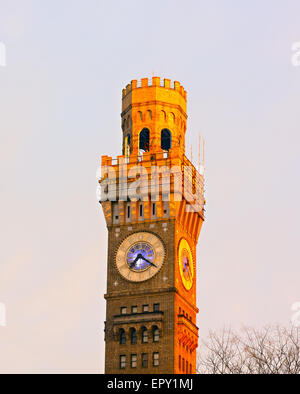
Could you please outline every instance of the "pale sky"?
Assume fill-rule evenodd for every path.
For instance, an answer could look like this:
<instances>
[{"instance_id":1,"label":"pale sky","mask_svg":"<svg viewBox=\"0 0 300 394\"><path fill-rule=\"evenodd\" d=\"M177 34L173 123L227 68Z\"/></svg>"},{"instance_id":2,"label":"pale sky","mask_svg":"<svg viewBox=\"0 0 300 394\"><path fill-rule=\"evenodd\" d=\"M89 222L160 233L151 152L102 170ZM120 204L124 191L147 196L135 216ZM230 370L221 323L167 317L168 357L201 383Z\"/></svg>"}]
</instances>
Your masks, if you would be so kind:
<instances>
[{"instance_id":1,"label":"pale sky","mask_svg":"<svg viewBox=\"0 0 300 394\"><path fill-rule=\"evenodd\" d=\"M188 121L186 144L189 155L191 145L197 146L199 131L206 138L206 219L198 244L198 323L201 338L205 338L209 329L216 330L226 326L239 327L246 325L259 327L269 323L288 325L292 315L291 305L300 300L299 204L300 140L300 68L291 65L292 43L300 41L300 0L215 0L161 1L37 0L0 0L0 41L6 45L7 66L0 68L0 202L0 302L5 303L7 326L0 328L0 372L92 373L103 372L104 354L103 334L105 311L107 233L102 212L96 200L96 170L102 154L115 156L121 153L121 89L133 79L155 75L180 81L188 93Z\"/></svg>"}]
</instances>

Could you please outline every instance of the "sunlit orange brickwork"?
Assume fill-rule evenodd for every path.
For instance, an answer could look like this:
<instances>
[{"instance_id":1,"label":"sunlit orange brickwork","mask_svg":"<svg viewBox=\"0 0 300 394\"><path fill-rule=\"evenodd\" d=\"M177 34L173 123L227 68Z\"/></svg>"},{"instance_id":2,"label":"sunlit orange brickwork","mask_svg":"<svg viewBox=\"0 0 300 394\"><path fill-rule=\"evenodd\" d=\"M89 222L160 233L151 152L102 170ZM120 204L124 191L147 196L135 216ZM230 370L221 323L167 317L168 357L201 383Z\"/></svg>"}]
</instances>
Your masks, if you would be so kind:
<instances>
[{"instance_id":1,"label":"sunlit orange brickwork","mask_svg":"<svg viewBox=\"0 0 300 394\"><path fill-rule=\"evenodd\" d=\"M154 202L148 189L141 190L142 201L123 201L118 190L116 201L101 202L109 234L107 292L105 296L107 303L106 326L106 373L196 373L196 349L198 345L198 329L196 325L196 317L198 310L196 304L196 247L204 218L204 207L199 211L186 212L188 203L183 195L182 201L175 201L175 175L171 180L171 189L170 201L164 201L162 192ZM186 107L186 92L178 81L171 85L171 80L153 77L151 84L146 77L139 83L135 79L122 91L122 155L115 160L108 156L102 156L102 166L112 166L116 171L115 185L120 184L120 171L128 173L132 167L141 166L146 169L146 176L150 182L152 166L171 168L175 166L183 171L183 165L191 168L192 184L201 183L199 188L203 202L203 178L185 155L185 137L187 120ZM163 243L165 250L165 257L163 265L159 272L147 281L133 282L122 276L116 266L116 256L121 244L130 234L138 234L142 232L148 232L157 236ZM183 281L184 269L180 272L179 246L182 239L186 240L190 247L193 267L187 273L193 272L193 278L187 276L192 288L188 289ZM150 330L157 326L161 332L159 342L151 343L142 343L141 334L145 328ZM143 305L146 301L150 305L159 304L161 309L158 315L153 311L143 312ZM129 344L131 329L137 331L137 343ZM153 364L151 357L159 352L159 366ZM149 355L149 366L145 367L142 360L145 354ZM122 344L119 337L123 329L127 342ZM121 368L120 361L121 356L126 358L125 368ZM129 365L133 355L137 357L137 364ZM120 311L122 307L127 307L127 313L122 316ZM137 307L137 313L130 313L132 307ZM100 183L105 180L104 175Z\"/></svg>"}]
</instances>

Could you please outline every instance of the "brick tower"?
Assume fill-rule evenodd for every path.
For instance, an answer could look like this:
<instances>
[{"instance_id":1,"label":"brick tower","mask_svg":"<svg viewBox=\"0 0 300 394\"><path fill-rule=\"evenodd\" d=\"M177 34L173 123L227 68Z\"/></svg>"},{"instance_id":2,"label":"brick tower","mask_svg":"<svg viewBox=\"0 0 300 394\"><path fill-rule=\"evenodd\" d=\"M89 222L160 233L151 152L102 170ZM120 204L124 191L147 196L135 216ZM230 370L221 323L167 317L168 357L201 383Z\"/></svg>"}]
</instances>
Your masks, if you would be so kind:
<instances>
[{"instance_id":1,"label":"brick tower","mask_svg":"<svg viewBox=\"0 0 300 394\"><path fill-rule=\"evenodd\" d=\"M106 349L105 360L105 373L118 374L131 374L196 373L196 349L198 345L198 329L196 325L196 246L204 218L203 175L199 173L185 155L186 111L186 92L179 82L153 77L151 84L146 77L139 84L135 79L122 91L122 155L116 159L106 156L102 156L102 174L99 182L103 191L112 191L110 197L102 198L101 202L108 230L107 280L105 338ZM134 185L136 193L130 192Z\"/></svg>"}]
</instances>

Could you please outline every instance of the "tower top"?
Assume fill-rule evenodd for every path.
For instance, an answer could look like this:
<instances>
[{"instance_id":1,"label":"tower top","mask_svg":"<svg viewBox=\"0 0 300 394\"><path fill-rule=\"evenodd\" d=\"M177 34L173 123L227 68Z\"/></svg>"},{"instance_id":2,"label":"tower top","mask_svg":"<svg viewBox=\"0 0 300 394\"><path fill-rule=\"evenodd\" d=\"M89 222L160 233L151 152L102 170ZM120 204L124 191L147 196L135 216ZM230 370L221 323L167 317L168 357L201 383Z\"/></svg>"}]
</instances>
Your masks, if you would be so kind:
<instances>
[{"instance_id":1,"label":"tower top","mask_svg":"<svg viewBox=\"0 0 300 394\"><path fill-rule=\"evenodd\" d=\"M134 79L122 91L122 111L121 116L122 120L123 140L123 154L128 155L132 154L137 156L145 152L169 151L171 148L178 147L184 151L185 149L185 138L187 115L187 93L178 80L171 83L171 79L163 79L159 77L153 76L151 80L147 78L143 78L139 81Z\"/></svg>"},{"instance_id":2,"label":"tower top","mask_svg":"<svg viewBox=\"0 0 300 394\"><path fill-rule=\"evenodd\" d=\"M132 80L122 91L122 113L127 110L131 106L136 104L141 105L152 102L156 102L158 104L166 104L179 106L184 116L186 117L186 109L187 93L183 86L177 81L173 81L155 76L150 79L148 78L143 78L140 80Z\"/></svg>"}]
</instances>

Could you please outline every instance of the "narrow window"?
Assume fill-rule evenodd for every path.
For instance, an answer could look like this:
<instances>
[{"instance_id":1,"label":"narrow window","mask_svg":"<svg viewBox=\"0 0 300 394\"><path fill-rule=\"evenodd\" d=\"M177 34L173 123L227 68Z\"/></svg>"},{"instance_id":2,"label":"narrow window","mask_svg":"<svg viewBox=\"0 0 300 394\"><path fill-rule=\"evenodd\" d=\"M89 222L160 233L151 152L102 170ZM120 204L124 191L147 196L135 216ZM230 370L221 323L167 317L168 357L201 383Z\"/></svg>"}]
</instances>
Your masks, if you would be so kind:
<instances>
[{"instance_id":1,"label":"narrow window","mask_svg":"<svg viewBox=\"0 0 300 394\"><path fill-rule=\"evenodd\" d=\"M127 307L121 307L121 315L123 315L127 313Z\"/></svg>"},{"instance_id":2,"label":"narrow window","mask_svg":"<svg viewBox=\"0 0 300 394\"><path fill-rule=\"evenodd\" d=\"M131 368L136 368L137 366L137 354L131 354Z\"/></svg>"},{"instance_id":3,"label":"narrow window","mask_svg":"<svg viewBox=\"0 0 300 394\"><path fill-rule=\"evenodd\" d=\"M132 306L132 311L131 309L132 314L134 314L138 313L138 309L137 306Z\"/></svg>"},{"instance_id":4,"label":"narrow window","mask_svg":"<svg viewBox=\"0 0 300 394\"><path fill-rule=\"evenodd\" d=\"M155 312L159 312L160 308L160 304L158 303L157 303L153 305L153 311Z\"/></svg>"},{"instance_id":5,"label":"narrow window","mask_svg":"<svg viewBox=\"0 0 300 394\"><path fill-rule=\"evenodd\" d=\"M127 219L130 220L131 216L131 206L129 205L127 205Z\"/></svg>"},{"instance_id":6,"label":"narrow window","mask_svg":"<svg viewBox=\"0 0 300 394\"><path fill-rule=\"evenodd\" d=\"M118 223L119 221L119 207L117 203L116 203L113 208L113 212L114 218L113 216L114 222L114 223Z\"/></svg>"},{"instance_id":7,"label":"narrow window","mask_svg":"<svg viewBox=\"0 0 300 394\"><path fill-rule=\"evenodd\" d=\"M126 334L124 329L120 329L120 344L126 344Z\"/></svg>"},{"instance_id":8,"label":"narrow window","mask_svg":"<svg viewBox=\"0 0 300 394\"><path fill-rule=\"evenodd\" d=\"M168 217L169 215L169 201L163 201L163 213L165 217Z\"/></svg>"},{"instance_id":9,"label":"narrow window","mask_svg":"<svg viewBox=\"0 0 300 394\"><path fill-rule=\"evenodd\" d=\"M130 151L131 137L129 133L125 138L125 144L124 142L125 148L125 156L128 157L130 155Z\"/></svg>"},{"instance_id":10,"label":"narrow window","mask_svg":"<svg viewBox=\"0 0 300 394\"><path fill-rule=\"evenodd\" d=\"M120 358L120 369L125 369L126 367L126 355L121 355Z\"/></svg>"},{"instance_id":11,"label":"narrow window","mask_svg":"<svg viewBox=\"0 0 300 394\"><path fill-rule=\"evenodd\" d=\"M153 355L153 366L157 367L158 365L159 367L159 354L158 352L154 352Z\"/></svg>"},{"instance_id":12,"label":"narrow window","mask_svg":"<svg viewBox=\"0 0 300 394\"><path fill-rule=\"evenodd\" d=\"M148 312L149 312L149 305L143 305L142 309L143 311L143 313Z\"/></svg>"},{"instance_id":13,"label":"narrow window","mask_svg":"<svg viewBox=\"0 0 300 394\"><path fill-rule=\"evenodd\" d=\"M152 205L152 216L155 217L156 215L156 205L154 202Z\"/></svg>"},{"instance_id":14,"label":"narrow window","mask_svg":"<svg viewBox=\"0 0 300 394\"><path fill-rule=\"evenodd\" d=\"M179 370L181 370L181 357L179 354Z\"/></svg>"},{"instance_id":15,"label":"narrow window","mask_svg":"<svg viewBox=\"0 0 300 394\"><path fill-rule=\"evenodd\" d=\"M140 204L139 209L139 213L140 217L143 217L143 204Z\"/></svg>"},{"instance_id":16,"label":"narrow window","mask_svg":"<svg viewBox=\"0 0 300 394\"><path fill-rule=\"evenodd\" d=\"M131 344L137 344L137 333L135 328L131 328L130 330Z\"/></svg>"},{"instance_id":17,"label":"narrow window","mask_svg":"<svg viewBox=\"0 0 300 394\"><path fill-rule=\"evenodd\" d=\"M148 343L148 332L147 328L143 327L142 330L142 343Z\"/></svg>"},{"instance_id":18,"label":"narrow window","mask_svg":"<svg viewBox=\"0 0 300 394\"><path fill-rule=\"evenodd\" d=\"M160 333L158 327L155 326L153 329L153 342L157 343L158 342L159 342Z\"/></svg>"},{"instance_id":19,"label":"narrow window","mask_svg":"<svg viewBox=\"0 0 300 394\"><path fill-rule=\"evenodd\" d=\"M147 353L143 353L142 356L142 366L143 368L147 368L148 366L148 355Z\"/></svg>"}]
</instances>

